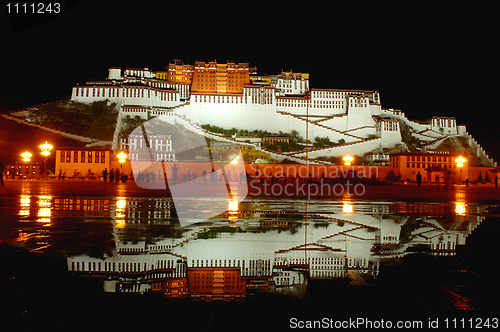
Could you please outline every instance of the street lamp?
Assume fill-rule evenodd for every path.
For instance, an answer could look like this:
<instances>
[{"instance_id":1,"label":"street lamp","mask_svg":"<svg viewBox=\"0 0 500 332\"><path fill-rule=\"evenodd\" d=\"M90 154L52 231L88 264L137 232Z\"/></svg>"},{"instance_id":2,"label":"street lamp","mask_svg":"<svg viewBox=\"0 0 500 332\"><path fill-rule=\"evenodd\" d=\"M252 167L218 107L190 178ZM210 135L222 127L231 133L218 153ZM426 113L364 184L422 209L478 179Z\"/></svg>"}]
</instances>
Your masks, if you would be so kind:
<instances>
[{"instance_id":1,"label":"street lamp","mask_svg":"<svg viewBox=\"0 0 500 332\"><path fill-rule=\"evenodd\" d=\"M122 150L117 156L119 160L119 162L123 164L126 160L128 156L126 155Z\"/></svg>"},{"instance_id":2,"label":"street lamp","mask_svg":"<svg viewBox=\"0 0 500 332\"><path fill-rule=\"evenodd\" d=\"M27 151L21 154L22 158L22 160L26 163L28 163L30 160L32 156L32 154ZM21 172L21 177L22 175L22 170ZM28 168L27 164L26 167L27 168ZM28 173L27 174L28 176Z\"/></svg>"},{"instance_id":3,"label":"street lamp","mask_svg":"<svg viewBox=\"0 0 500 332\"><path fill-rule=\"evenodd\" d=\"M235 175L235 171L234 164L235 166L238 162L239 156L235 154L234 154L229 157L231 160L231 162L230 162L233 166L233 177L237 179L237 177Z\"/></svg>"},{"instance_id":4,"label":"street lamp","mask_svg":"<svg viewBox=\"0 0 500 332\"><path fill-rule=\"evenodd\" d=\"M45 143L40 146L41 151L42 150L41 154L45 157L48 157L50 154L50 152L53 148L53 146L46 141Z\"/></svg>"},{"instance_id":5,"label":"street lamp","mask_svg":"<svg viewBox=\"0 0 500 332\"><path fill-rule=\"evenodd\" d=\"M231 162L230 163L234 165L238 163L239 156L235 154L234 154L229 157L231 160Z\"/></svg>"},{"instance_id":6,"label":"street lamp","mask_svg":"<svg viewBox=\"0 0 500 332\"><path fill-rule=\"evenodd\" d=\"M352 156L348 155L343 157L344 165L348 166L351 165L351 164L354 159Z\"/></svg>"},{"instance_id":7,"label":"street lamp","mask_svg":"<svg viewBox=\"0 0 500 332\"><path fill-rule=\"evenodd\" d=\"M126 160L128 156L122 151L117 155L118 160L119 158L120 166L120 171L121 175L123 175L123 171L122 167Z\"/></svg>"},{"instance_id":8,"label":"street lamp","mask_svg":"<svg viewBox=\"0 0 500 332\"><path fill-rule=\"evenodd\" d=\"M47 170L46 163L47 158L50 154L50 152L53 148L53 146L46 141L44 144L40 145L40 149L43 151L41 153L44 157L44 178L47 174Z\"/></svg>"},{"instance_id":9,"label":"street lamp","mask_svg":"<svg viewBox=\"0 0 500 332\"><path fill-rule=\"evenodd\" d=\"M29 162L32 156L32 154L27 151L23 153L20 155L24 158L22 160L25 162Z\"/></svg>"},{"instance_id":10,"label":"street lamp","mask_svg":"<svg viewBox=\"0 0 500 332\"><path fill-rule=\"evenodd\" d=\"M461 179L462 169L464 165L464 164L467 160L461 156L459 156L455 161L457 165L458 168L460 169L459 182L461 182Z\"/></svg>"}]
</instances>

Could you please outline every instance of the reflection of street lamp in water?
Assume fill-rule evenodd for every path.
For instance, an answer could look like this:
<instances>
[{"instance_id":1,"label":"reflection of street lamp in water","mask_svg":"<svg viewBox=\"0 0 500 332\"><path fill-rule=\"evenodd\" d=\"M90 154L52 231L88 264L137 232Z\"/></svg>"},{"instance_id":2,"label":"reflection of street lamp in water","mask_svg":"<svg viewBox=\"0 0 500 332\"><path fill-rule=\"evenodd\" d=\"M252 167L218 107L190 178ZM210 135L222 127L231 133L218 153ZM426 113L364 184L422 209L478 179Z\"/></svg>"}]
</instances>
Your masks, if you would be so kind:
<instances>
[{"instance_id":1,"label":"reflection of street lamp in water","mask_svg":"<svg viewBox=\"0 0 500 332\"><path fill-rule=\"evenodd\" d=\"M456 193L455 212L456 214L461 216L465 216L466 214L466 208L465 197L464 192L458 192Z\"/></svg>"},{"instance_id":2,"label":"reflection of street lamp in water","mask_svg":"<svg viewBox=\"0 0 500 332\"><path fill-rule=\"evenodd\" d=\"M239 203L238 200L234 199L230 199L228 203L228 219L230 220L234 220L238 218L238 208L239 210L238 203Z\"/></svg>"},{"instance_id":3,"label":"reflection of street lamp in water","mask_svg":"<svg viewBox=\"0 0 500 332\"><path fill-rule=\"evenodd\" d=\"M351 203L347 201L344 201L343 204L343 212L346 213L353 213L353 207Z\"/></svg>"}]
</instances>

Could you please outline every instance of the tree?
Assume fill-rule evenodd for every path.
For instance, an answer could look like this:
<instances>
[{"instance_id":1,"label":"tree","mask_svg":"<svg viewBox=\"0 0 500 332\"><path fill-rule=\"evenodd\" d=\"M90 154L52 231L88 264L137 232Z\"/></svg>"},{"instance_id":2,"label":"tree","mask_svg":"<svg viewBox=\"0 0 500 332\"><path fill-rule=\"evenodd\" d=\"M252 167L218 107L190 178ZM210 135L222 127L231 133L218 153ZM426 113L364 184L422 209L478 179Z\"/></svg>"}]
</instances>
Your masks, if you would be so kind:
<instances>
[{"instance_id":1,"label":"tree","mask_svg":"<svg viewBox=\"0 0 500 332\"><path fill-rule=\"evenodd\" d=\"M483 183L483 177L481 172L479 172L479 174L476 181L478 182L476 183Z\"/></svg>"},{"instance_id":2,"label":"tree","mask_svg":"<svg viewBox=\"0 0 500 332\"><path fill-rule=\"evenodd\" d=\"M484 177L484 182L487 183L491 183L491 179L489 174L487 170Z\"/></svg>"},{"instance_id":3,"label":"tree","mask_svg":"<svg viewBox=\"0 0 500 332\"><path fill-rule=\"evenodd\" d=\"M385 180L389 182L397 182L401 181L401 175L400 173L397 177L394 172L392 170L386 175Z\"/></svg>"},{"instance_id":4,"label":"tree","mask_svg":"<svg viewBox=\"0 0 500 332\"><path fill-rule=\"evenodd\" d=\"M322 148L326 146L330 146L334 144L330 141L329 137L325 137L323 138L319 137L315 137L315 143L313 143L313 146Z\"/></svg>"},{"instance_id":5,"label":"tree","mask_svg":"<svg viewBox=\"0 0 500 332\"><path fill-rule=\"evenodd\" d=\"M294 141L293 142L295 143L299 141L300 134L299 133L297 130L292 130L290 133L290 142Z\"/></svg>"}]
</instances>

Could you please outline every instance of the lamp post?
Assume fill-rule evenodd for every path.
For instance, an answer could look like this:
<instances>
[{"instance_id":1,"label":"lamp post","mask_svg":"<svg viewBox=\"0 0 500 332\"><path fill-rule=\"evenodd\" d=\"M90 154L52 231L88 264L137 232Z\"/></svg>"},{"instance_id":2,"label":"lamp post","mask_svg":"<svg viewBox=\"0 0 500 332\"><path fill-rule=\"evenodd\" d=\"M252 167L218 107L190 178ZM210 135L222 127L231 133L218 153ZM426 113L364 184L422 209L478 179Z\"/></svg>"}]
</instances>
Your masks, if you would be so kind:
<instances>
[{"instance_id":1,"label":"lamp post","mask_svg":"<svg viewBox=\"0 0 500 332\"><path fill-rule=\"evenodd\" d=\"M238 162L239 156L235 154L234 154L230 156L231 162L230 162L233 166L233 178L238 178L236 177L235 176L235 171L234 164L235 166Z\"/></svg>"},{"instance_id":2,"label":"lamp post","mask_svg":"<svg viewBox=\"0 0 500 332\"><path fill-rule=\"evenodd\" d=\"M21 154L22 158L22 162L23 161L27 164L30 160L32 156L32 154L27 151L25 151L25 152ZM21 173L21 178L22 176L22 171ZM27 165L26 167L28 167Z\"/></svg>"},{"instance_id":3,"label":"lamp post","mask_svg":"<svg viewBox=\"0 0 500 332\"><path fill-rule=\"evenodd\" d=\"M53 148L53 146L46 141L44 144L40 145L40 149L43 151L41 153L44 157L44 178L46 177L47 173L46 161L51 152L50 152Z\"/></svg>"},{"instance_id":4,"label":"lamp post","mask_svg":"<svg viewBox=\"0 0 500 332\"><path fill-rule=\"evenodd\" d=\"M122 167L128 157L129 156L122 151L117 155L118 160L119 158L120 166L120 174L123 175L123 171Z\"/></svg>"},{"instance_id":5,"label":"lamp post","mask_svg":"<svg viewBox=\"0 0 500 332\"><path fill-rule=\"evenodd\" d=\"M464 164L467 160L461 156L459 156L455 161L457 165L457 166L460 170L459 181L461 184L461 179L462 169L464 165Z\"/></svg>"}]
</instances>

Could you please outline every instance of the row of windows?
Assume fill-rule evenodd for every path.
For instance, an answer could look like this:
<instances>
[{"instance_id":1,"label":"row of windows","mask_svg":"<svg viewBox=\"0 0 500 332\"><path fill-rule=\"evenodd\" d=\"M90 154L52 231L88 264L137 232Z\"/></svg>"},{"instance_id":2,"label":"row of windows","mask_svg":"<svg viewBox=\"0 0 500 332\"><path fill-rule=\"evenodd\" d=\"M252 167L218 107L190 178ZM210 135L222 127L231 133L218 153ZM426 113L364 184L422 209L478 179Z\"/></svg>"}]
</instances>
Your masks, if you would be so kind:
<instances>
[{"instance_id":1,"label":"row of windows","mask_svg":"<svg viewBox=\"0 0 500 332\"><path fill-rule=\"evenodd\" d=\"M411 164L411 168L432 168L430 167L438 168L442 168L446 169L447 168L451 169L452 168L456 168L456 165L454 164L437 164L415 163L407 163L406 166L409 169ZM396 162L396 167L398 167L397 164Z\"/></svg>"},{"instance_id":2,"label":"row of windows","mask_svg":"<svg viewBox=\"0 0 500 332\"><path fill-rule=\"evenodd\" d=\"M382 121L377 123L377 130L379 131L383 128L384 131L397 131L398 129L398 122L392 121Z\"/></svg>"},{"instance_id":3,"label":"row of windows","mask_svg":"<svg viewBox=\"0 0 500 332\"><path fill-rule=\"evenodd\" d=\"M94 159L94 163L105 163L105 159L103 158L100 159L96 158L95 159L89 158L81 158L75 157L73 159L73 163L78 163L80 159L80 164L81 163L92 163ZM66 157L67 158L61 157L60 160L61 163L70 163L72 159L73 158Z\"/></svg>"},{"instance_id":4,"label":"row of windows","mask_svg":"<svg viewBox=\"0 0 500 332\"><path fill-rule=\"evenodd\" d=\"M322 108L336 108L343 109L344 107L344 102L342 101L333 101L317 100L313 100L311 104L311 107ZM277 102L277 106L292 107L305 107L307 101L303 100L284 100L278 99Z\"/></svg>"},{"instance_id":5,"label":"row of windows","mask_svg":"<svg viewBox=\"0 0 500 332\"><path fill-rule=\"evenodd\" d=\"M203 88L203 86L206 88L210 87L211 88L215 87L220 85L218 81L216 84L212 83L207 83L206 81L204 85L203 82L197 82L196 87L201 88ZM230 82L227 84L226 85L224 81L223 83L225 84L221 84L230 88L236 87L241 89L244 84L244 82L236 82L236 84L233 84Z\"/></svg>"},{"instance_id":6,"label":"row of windows","mask_svg":"<svg viewBox=\"0 0 500 332\"><path fill-rule=\"evenodd\" d=\"M11 165L10 168L12 169L17 168L13 165ZM20 168L25 167L20 165L19 164L18 169L22 169ZM27 166L26 164L25 168L28 169L29 169L30 166ZM32 166L33 169L36 169L36 166Z\"/></svg>"},{"instance_id":7,"label":"row of windows","mask_svg":"<svg viewBox=\"0 0 500 332\"><path fill-rule=\"evenodd\" d=\"M398 240L398 237L394 236L384 236L381 238L385 241L394 241ZM380 241L381 237L378 235L376 235L375 238L376 241Z\"/></svg>"},{"instance_id":8,"label":"row of windows","mask_svg":"<svg viewBox=\"0 0 500 332\"><path fill-rule=\"evenodd\" d=\"M430 156L402 156L402 158L407 158L405 159L401 159L401 161L421 161L426 162L424 161L433 162L447 162L451 163L452 161L452 157ZM390 157L391 162L398 161L399 161L399 156L394 156L396 157Z\"/></svg>"},{"instance_id":9,"label":"row of windows","mask_svg":"<svg viewBox=\"0 0 500 332\"><path fill-rule=\"evenodd\" d=\"M239 267L240 265L240 260L230 260L226 262L226 260L224 260L224 267L227 264L234 267L237 266ZM196 267L194 266L199 267L201 262L201 264L202 268L204 264L204 260L196 260L196 266L194 260L192 260L191 266ZM213 260L210 260L210 265L209 264L208 260L205 260L205 266L213 266L214 262ZM220 267L222 263L222 261L221 260L217 260L215 261L215 265L216 267L218 262Z\"/></svg>"},{"instance_id":10,"label":"row of windows","mask_svg":"<svg viewBox=\"0 0 500 332\"><path fill-rule=\"evenodd\" d=\"M312 91L311 93L313 97L328 97L345 98L346 92L328 91Z\"/></svg>"},{"instance_id":11,"label":"row of windows","mask_svg":"<svg viewBox=\"0 0 500 332\"><path fill-rule=\"evenodd\" d=\"M203 95L201 96L195 95L194 97L194 101L197 102L207 102L228 103L242 103L242 98L240 97L235 97L229 96L225 98L225 96L207 96Z\"/></svg>"},{"instance_id":12,"label":"row of windows","mask_svg":"<svg viewBox=\"0 0 500 332\"><path fill-rule=\"evenodd\" d=\"M224 285L224 290L229 290L229 289L233 290L238 289L242 289L242 285ZM205 285L193 285L193 290L205 290ZM209 291L213 291L214 288L218 288L216 286L214 287L211 285L206 285L206 290ZM222 288L222 285L221 286Z\"/></svg>"},{"instance_id":13,"label":"row of windows","mask_svg":"<svg viewBox=\"0 0 500 332\"><path fill-rule=\"evenodd\" d=\"M355 99L353 98L348 101L350 101L349 106L352 107L366 107L370 104L369 103L367 99Z\"/></svg>"},{"instance_id":14,"label":"row of windows","mask_svg":"<svg viewBox=\"0 0 500 332\"><path fill-rule=\"evenodd\" d=\"M433 126L446 127L455 127L456 125L456 120L454 119L433 119Z\"/></svg>"},{"instance_id":15,"label":"row of windows","mask_svg":"<svg viewBox=\"0 0 500 332\"><path fill-rule=\"evenodd\" d=\"M159 92L161 100L175 101L179 98L176 97L177 92L157 91L151 91L151 89L146 87L147 88L76 88L76 96L87 97L91 96L94 97L108 97L112 98L116 97L120 97L120 89L122 90L121 97L139 98L144 98L145 90L147 90L147 98L151 98L151 92L154 92L154 96L158 96Z\"/></svg>"},{"instance_id":16,"label":"row of windows","mask_svg":"<svg viewBox=\"0 0 500 332\"><path fill-rule=\"evenodd\" d=\"M66 157L68 158L72 156L75 158L79 157L84 158L87 156L88 158L92 158L93 156L96 158L105 158L105 151L93 151L95 152L90 151L84 152L86 151L77 152L79 151L73 151L73 153L70 151L61 151L61 157L67 156Z\"/></svg>"}]
</instances>

